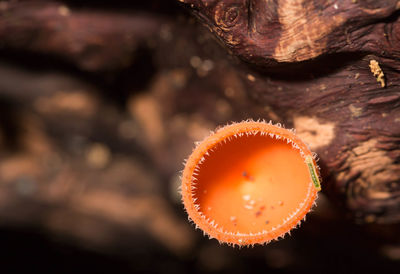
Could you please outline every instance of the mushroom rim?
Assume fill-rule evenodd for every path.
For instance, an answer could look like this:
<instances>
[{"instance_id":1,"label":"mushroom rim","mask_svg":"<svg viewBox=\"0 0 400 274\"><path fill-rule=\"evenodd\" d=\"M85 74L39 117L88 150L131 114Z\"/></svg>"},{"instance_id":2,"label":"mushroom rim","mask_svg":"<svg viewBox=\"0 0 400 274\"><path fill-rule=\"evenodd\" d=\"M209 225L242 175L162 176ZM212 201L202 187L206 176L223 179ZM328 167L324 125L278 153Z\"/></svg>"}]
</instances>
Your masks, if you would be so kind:
<instances>
[{"instance_id":1,"label":"mushroom rim","mask_svg":"<svg viewBox=\"0 0 400 274\"><path fill-rule=\"evenodd\" d=\"M288 145L291 144L293 148L298 150L306 165L306 158L312 157L317 172L319 177L319 170L315 160L316 155L312 153L308 147L292 130L286 129L279 124L274 125L271 121L268 123L264 121L247 121L230 124L220 128L215 133L211 131L211 134L198 144L189 157L183 170L182 179L181 191L183 203L190 220L210 238L215 238L221 243L232 245L244 246L258 244L266 244L275 239L282 238L294 228L300 224L315 203L317 197L318 189L315 188L311 177L308 186L307 195L299 205L282 223L268 231L264 230L260 232L246 234L223 231L214 221L206 217L200 210L200 206L196 204L197 198L193 197L196 189L196 172L199 166L212 149L222 142L228 142L232 138L240 138L245 135L258 135L263 136L277 140L281 139L286 140Z\"/></svg>"}]
</instances>

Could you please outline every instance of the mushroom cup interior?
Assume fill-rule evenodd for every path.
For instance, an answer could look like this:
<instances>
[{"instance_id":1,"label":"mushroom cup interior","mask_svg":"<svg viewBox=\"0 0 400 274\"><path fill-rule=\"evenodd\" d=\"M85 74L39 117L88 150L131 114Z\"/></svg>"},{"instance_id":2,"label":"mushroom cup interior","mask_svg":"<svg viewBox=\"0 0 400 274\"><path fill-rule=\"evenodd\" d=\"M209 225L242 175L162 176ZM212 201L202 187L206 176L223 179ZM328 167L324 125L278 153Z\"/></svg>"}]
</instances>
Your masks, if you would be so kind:
<instances>
[{"instance_id":1,"label":"mushroom cup interior","mask_svg":"<svg viewBox=\"0 0 400 274\"><path fill-rule=\"evenodd\" d=\"M225 232L244 235L265 232L282 225L285 221L298 212L306 200L312 186L308 169L299 149L294 148L291 143L286 140L274 138L268 135L257 134L253 135L240 134L242 136L231 136L230 140L220 142L206 153L202 162L198 164L192 194L200 214Z\"/></svg>"}]
</instances>

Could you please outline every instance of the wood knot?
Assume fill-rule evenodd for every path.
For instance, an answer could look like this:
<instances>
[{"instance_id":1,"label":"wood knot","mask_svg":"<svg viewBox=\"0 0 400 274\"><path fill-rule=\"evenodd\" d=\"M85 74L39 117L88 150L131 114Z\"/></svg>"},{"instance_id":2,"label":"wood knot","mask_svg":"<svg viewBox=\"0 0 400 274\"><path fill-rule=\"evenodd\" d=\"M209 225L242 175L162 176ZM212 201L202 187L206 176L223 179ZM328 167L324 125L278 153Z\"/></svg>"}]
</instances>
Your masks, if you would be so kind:
<instances>
[{"instance_id":1,"label":"wood knot","mask_svg":"<svg viewBox=\"0 0 400 274\"><path fill-rule=\"evenodd\" d=\"M234 27L238 23L240 16L241 13L240 6L236 4L237 5L228 5L228 6L224 3L219 3L216 8L215 15L215 21L218 26L223 29L228 29Z\"/></svg>"}]
</instances>

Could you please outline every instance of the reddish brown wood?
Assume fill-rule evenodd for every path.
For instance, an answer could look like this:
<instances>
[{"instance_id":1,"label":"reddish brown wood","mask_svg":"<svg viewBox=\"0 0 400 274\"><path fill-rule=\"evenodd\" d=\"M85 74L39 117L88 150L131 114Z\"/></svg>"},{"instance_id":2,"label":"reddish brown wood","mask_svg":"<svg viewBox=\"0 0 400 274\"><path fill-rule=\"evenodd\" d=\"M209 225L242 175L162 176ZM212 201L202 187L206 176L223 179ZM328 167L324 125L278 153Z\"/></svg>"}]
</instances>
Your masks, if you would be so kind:
<instances>
[{"instance_id":1,"label":"reddish brown wood","mask_svg":"<svg viewBox=\"0 0 400 274\"><path fill-rule=\"evenodd\" d=\"M367 1L356 1L352 0L340 1L316 0L312 1L304 0L221 0L217 1L201 0L180 0L192 9L194 14L213 32L232 53L251 63L270 69L275 66L288 63L304 61L316 58L322 55L353 52L370 52L383 57L400 58L399 51L394 45L399 42L400 33L398 20L395 14L400 8L399 2L395 0Z\"/></svg>"},{"instance_id":2,"label":"reddish brown wood","mask_svg":"<svg viewBox=\"0 0 400 274\"><path fill-rule=\"evenodd\" d=\"M63 3L51 2L23 1L21 2L2 2L0 10L0 29L1 45L7 49L22 50L62 57L84 70L92 71L121 69L129 66L135 58L135 50L143 45L152 37L158 35L164 20L161 16L156 16L137 11L133 14L113 13L105 11L73 10Z\"/></svg>"}]
</instances>

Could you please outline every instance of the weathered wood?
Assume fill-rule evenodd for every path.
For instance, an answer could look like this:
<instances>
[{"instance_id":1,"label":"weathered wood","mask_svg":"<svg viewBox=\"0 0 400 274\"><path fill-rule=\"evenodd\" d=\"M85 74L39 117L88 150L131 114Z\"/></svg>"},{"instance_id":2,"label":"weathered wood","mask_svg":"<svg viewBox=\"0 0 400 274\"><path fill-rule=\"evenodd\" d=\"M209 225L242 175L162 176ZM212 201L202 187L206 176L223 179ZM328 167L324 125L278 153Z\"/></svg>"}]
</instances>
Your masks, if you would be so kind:
<instances>
[{"instance_id":1,"label":"weathered wood","mask_svg":"<svg viewBox=\"0 0 400 274\"><path fill-rule=\"evenodd\" d=\"M197 0L180 0L193 9L194 14L215 34L232 53L251 63L270 68L279 64L304 61L316 58L322 55L337 53L360 52L369 52L383 57L400 58L399 51L394 45L399 42L399 23L394 14L400 7L398 0L385 1L339 1L317 0L313 1L301 0L235 0L219 1Z\"/></svg>"},{"instance_id":2,"label":"weathered wood","mask_svg":"<svg viewBox=\"0 0 400 274\"><path fill-rule=\"evenodd\" d=\"M1 40L0 47L7 49L30 51L36 53L50 54L67 59L71 63L84 70L92 71L121 69L129 66L135 60L135 50L147 43L150 38L158 35L165 19L160 16L156 16L137 11L133 14L112 13L104 11L95 12L83 9L71 9L62 3L54 2L20 1L22 2L0 2L0 34Z\"/></svg>"}]
</instances>

